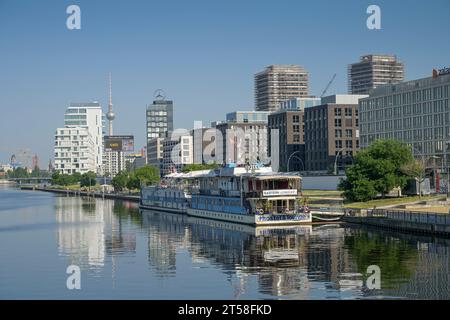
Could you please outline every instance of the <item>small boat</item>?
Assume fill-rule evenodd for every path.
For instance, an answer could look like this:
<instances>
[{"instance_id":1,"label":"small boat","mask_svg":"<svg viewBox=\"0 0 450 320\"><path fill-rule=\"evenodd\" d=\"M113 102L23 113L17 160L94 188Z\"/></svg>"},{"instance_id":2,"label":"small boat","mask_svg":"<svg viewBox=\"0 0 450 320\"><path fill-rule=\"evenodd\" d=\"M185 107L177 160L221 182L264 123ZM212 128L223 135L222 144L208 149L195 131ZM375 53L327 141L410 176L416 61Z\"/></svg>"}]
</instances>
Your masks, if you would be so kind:
<instances>
[{"instance_id":1,"label":"small boat","mask_svg":"<svg viewBox=\"0 0 450 320\"><path fill-rule=\"evenodd\" d=\"M312 217L312 221L315 222L331 222L340 221L345 214L343 213L345 212L341 212L338 210L331 210L327 208L325 209L321 208L318 210L311 210Z\"/></svg>"}]
</instances>

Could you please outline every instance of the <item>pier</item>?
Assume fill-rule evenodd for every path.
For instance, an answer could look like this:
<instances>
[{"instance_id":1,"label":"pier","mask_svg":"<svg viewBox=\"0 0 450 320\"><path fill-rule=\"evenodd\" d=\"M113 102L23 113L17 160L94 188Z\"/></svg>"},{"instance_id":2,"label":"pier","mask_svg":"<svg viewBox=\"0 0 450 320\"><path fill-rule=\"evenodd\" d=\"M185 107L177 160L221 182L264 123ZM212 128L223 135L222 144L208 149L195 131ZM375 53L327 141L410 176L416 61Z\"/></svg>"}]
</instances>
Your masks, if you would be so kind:
<instances>
[{"instance_id":1,"label":"pier","mask_svg":"<svg viewBox=\"0 0 450 320\"><path fill-rule=\"evenodd\" d=\"M21 186L20 188L23 190L34 190L38 191L49 192L71 196L82 196L100 198L104 199L123 200L135 202L140 202L140 196L136 195L118 194L114 193L110 193L94 192L74 190L54 189L45 188L32 186Z\"/></svg>"}]
</instances>

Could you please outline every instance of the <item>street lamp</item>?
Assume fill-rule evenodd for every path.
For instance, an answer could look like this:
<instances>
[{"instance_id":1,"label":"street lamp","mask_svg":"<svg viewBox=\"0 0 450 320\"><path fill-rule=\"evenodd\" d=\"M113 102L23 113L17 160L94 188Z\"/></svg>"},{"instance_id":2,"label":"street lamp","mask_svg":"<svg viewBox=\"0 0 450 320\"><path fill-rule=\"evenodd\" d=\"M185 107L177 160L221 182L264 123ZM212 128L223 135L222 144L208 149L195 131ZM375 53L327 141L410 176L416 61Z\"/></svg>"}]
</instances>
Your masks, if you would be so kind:
<instances>
[{"instance_id":1,"label":"street lamp","mask_svg":"<svg viewBox=\"0 0 450 320\"><path fill-rule=\"evenodd\" d=\"M341 155L344 150L344 148L343 148L339 150L338 150L335 157L334 166L334 175L335 175L339 174L337 172L337 161L339 153L341 153Z\"/></svg>"},{"instance_id":2,"label":"street lamp","mask_svg":"<svg viewBox=\"0 0 450 320\"><path fill-rule=\"evenodd\" d=\"M294 156L296 153L300 153L300 151L294 151L289 157L287 163L287 170L289 173L289 167L290 161L293 156L300 161L302 165L303 171L305 171L305 167L303 162L301 158L297 156Z\"/></svg>"}]
</instances>

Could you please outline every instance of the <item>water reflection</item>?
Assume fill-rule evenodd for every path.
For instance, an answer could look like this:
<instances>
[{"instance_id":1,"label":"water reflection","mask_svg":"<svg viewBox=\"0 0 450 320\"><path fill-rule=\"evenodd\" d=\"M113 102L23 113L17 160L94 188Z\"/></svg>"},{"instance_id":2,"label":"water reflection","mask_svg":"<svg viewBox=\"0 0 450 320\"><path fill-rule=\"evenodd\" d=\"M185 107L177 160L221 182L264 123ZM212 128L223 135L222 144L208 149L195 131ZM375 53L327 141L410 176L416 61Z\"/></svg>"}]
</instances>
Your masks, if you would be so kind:
<instances>
[{"instance_id":1,"label":"water reflection","mask_svg":"<svg viewBox=\"0 0 450 320\"><path fill-rule=\"evenodd\" d=\"M210 282L217 283L216 291L209 292L208 298L222 297L218 294L224 290L231 290L231 298L335 299L344 299L384 297L391 298L433 298L450 299L449 276L449 240L414 236L345 225L300 226L296 227L254 227L166 213L139 210L136 204L118 201L72 197L55 197L54 206L57 225L57 243L59 254L69 259L70 263L80 265L91 270L114 269L116 264L128 257L127 263L142 267L142 260L147 262L146 268L135 274L127 273L127 281L150 281L153 296L157 296L159 283L149 279L171 280L188 279L195 274L195 270L205 270L203 282L195 283L200 288ZM371 265L378 265L381 270L381 290L368 290L365 284L367 267ZM180 297L175 289L173 297L196 299L196 291ZM210 270L218 271L222 276L212 276ZM146 286L141 292L143 296L151 289ZM133 296L139 296L140 291L134 291Z\"/></svg>"},{"instance_id":2,"label":"water reflection","mask_svg":"<svg viewBox=\"0 0 450 320\"><path fill-rule=\"evenodd\" d=\"M113 256L127 252L135 252L136 248L136 235L127 231L127 229L123 230L123 214L129 215L132 208L128 209L121 203L110 200L104 200L92 198L68 197L55 197L55 208L56 220L58 224L57 237L58 248L60 253L69 257L72 264L83 266L87 265L92 266L103 267L105 263L105 255Z\"/></svg>"}]
</instances>

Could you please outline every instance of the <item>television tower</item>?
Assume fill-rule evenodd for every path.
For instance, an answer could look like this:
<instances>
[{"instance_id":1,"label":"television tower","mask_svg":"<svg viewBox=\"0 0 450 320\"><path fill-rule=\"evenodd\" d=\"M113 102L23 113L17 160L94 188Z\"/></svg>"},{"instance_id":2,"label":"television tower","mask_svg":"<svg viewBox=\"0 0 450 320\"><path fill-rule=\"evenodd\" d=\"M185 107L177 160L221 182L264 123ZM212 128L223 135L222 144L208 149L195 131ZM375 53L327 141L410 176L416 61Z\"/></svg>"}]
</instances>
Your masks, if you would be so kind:
<instances>
[{"instance_id":1,"label":"television tower","mask_svg":"<svg viewBox=\"0 0 450 320\"><path fill-rule=\"evenodd\" d=\"M109 97L108 112L106 115L107 118L109 123L109 135L112 136L113 134L113 120L115 119L115 115L113 111L112 96L112 88L111 73L109 73Z\"/></svg>"}]
</instances>

